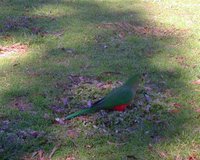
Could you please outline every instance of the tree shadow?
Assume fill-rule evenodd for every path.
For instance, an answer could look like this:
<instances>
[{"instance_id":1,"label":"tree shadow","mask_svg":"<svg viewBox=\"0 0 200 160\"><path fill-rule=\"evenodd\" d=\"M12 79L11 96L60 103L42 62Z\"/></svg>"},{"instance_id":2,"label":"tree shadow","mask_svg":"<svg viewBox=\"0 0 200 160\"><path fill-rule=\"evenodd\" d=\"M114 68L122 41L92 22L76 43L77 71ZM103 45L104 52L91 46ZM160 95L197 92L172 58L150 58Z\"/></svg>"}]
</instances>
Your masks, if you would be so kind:
<instances>
[{"instance_id":1,"label":"tree shadow","mask_svg":"<svg viewBox=\"0 0 200 160\"><path fill-rule=\"evenodd\" d=\"M60 88L55 86L60 82L65 85L69 83L66 79L66 76L72 73L77 74L98 76L104 71L124 73L116 77L123 80L135 73L148 73L150 82L157 84L162 90L162 92L171 89L175 91L179 88L187 90L187 86L181 78L186 75L185 71L175 65L167 66L170 64L162 58L166 58L166 54L170 56L176 56L176 52L181 52L181 50L174 50L172 45L183 40L180 35L184 33L173 28L170 29L162 26L156 27L154 23L149 21L145 15L145 11L135 8L135 10L121 10L113 7L113 11L107 4L88 1L45 1L37 2L24 0L22 4L17 1L3 1L3 6L8 8L8 10L2 7L0 33L4 42L6 34L19 41L22 37L24 42L28 41L29 45L38 45L42 48L36 50L36 52L40 52L20 64L19 68L8 65L3 68L8 71L13 69L18 78L23 79L22 84L20 81L12 82L14 78L10 78L10 88L1 92L1 97L6 101L1 103L5 106L8 101L17 97L27 97L34 107L33 111L39 113L35 116L33 112L20 113L16 110L8 112L4 106L2 112L6 115L1 121L9 120L12 125L18 119L17 124L26 129L30 127L39 130L47 125L46 133L52 125L49 119L43 119L44 112L50 113L49 106L62 96L66 89L63 85ZM41 139L31 140L32 142L25 145L19 141L13 141L11 145L6 146L5 142L9 137L6 132L13 134L15 138L20 139L16 134L18 129L11 129L10 131L2 130L5 139L1 141L1 148L6 149L2 157L5 159L19 158L26 153L38 148L41 144ZM177 128L176 132L181 130L184 122L188 120L187 114L183 114L169 120L174 122L172 127ZM163 131L168 138L177 138L175 136L166 135L174 132L170 127ZM142 142L142 145L148 145L152 139ZM50 6L49 14L41 11L49 9L44 6ZM52 147L54 143L48 144L43 145L49 150L48 146ZM114 79L112 77L100 77L104 80ZM39 119L45 123L35 121L35 119ZM57 11L59 15L56 15L54 9ZM159 61L164 65L156 63ZM22 149L17 148L18 144ZM70 9L70 13L66 12ZM2 73L3 77L6 74ZM30 116L32 118L27 120ZM46 140L45 137L42 142Z\"/></svg>"}]
</instances>

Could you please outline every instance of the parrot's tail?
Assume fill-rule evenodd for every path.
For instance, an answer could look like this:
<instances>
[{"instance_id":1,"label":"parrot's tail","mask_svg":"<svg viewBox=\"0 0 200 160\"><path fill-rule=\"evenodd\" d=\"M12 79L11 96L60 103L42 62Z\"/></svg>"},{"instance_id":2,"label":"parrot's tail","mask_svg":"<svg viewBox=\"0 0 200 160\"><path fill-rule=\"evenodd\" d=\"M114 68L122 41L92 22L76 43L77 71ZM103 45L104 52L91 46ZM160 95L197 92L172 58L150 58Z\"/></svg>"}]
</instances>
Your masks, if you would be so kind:
<instances>
[{"instance_id":1,"label":"parrot's tail","mask_svg":"<svg viewBox=\"0 0 200 160\"><path fill-rule=\"evenodd\" d=\"M74 118L78 116L86 114L91 113L96 110L94 109L96 108L87 108L82 110L81 110L69 115L66 117L64 118L67 120Z\"/></svg>"}]
</instances>

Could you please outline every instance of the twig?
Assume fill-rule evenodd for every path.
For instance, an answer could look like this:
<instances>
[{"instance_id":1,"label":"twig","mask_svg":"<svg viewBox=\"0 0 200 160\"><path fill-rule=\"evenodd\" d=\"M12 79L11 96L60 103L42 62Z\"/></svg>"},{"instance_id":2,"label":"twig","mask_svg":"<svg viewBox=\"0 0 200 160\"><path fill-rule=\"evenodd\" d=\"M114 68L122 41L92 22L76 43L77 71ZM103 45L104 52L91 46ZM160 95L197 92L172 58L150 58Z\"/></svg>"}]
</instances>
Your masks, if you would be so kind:
<instances>
[{"instance_id":1,"label":"twig","mask_svg":"<svg viewBox=\"0 0 200 160\"><path fill-rule=\"evenodd\" d=\"M35 157L38 153L38 151L34 152L33 151L33 155L32 153L31 159Z\"/></svg>"},{"instance_id":2,"label":"twig","mask_svg":"<svg viewBox=\"0 0 200 160\"><path fill-rule=\"evenodd\" d=\"M125 143L117 143L108 141L106 142L110 145L121 146L127 144Z\"/></svg>"},{"instance_id":3,"label":"twig","mask_svg":"<svg viewBox=\"0 0 200 160\"><path fill-rule=\"evenodd\" d=\"M49 158L50 160L56 151L57 150L61 147L61 144L60 143L54 147L49 155L48 159Z\"/></svg>"},{"instance_id":4,"label":"twig","mask_svg":"<svg viewBox=\"0 0 200 160\"><path fill-rule=\"evenodd\" d=\"M73 141L75 140L70 139L74 146L77 148L79 146Z\"/></svg>"}]
</instances>

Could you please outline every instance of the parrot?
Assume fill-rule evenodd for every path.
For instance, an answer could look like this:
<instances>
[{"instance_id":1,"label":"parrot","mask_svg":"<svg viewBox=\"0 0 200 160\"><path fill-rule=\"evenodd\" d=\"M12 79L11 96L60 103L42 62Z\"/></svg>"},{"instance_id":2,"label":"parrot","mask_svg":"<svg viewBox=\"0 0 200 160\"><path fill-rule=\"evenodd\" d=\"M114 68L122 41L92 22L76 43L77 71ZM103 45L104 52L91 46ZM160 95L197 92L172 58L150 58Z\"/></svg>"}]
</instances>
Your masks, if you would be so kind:
<instances>
[{"instance_id":1,"label":"parrot","mask_svg":"<svg viewBox=\"0 0 200 160\"><path fill-rule=\"evenodd\" d=\"M138 75L134 75L126 81L123 85L119 87L114 89L103 98L93 103L90 108L83 109L67 116L66 115L65 120L69 120L78 116L79 116L96 112L102 110L108 110L121 111L121 112L125 110L128 105L130 105L134 98L136 94L136 92L140 82L140 76Z\"/></svg>"}]
</instances>

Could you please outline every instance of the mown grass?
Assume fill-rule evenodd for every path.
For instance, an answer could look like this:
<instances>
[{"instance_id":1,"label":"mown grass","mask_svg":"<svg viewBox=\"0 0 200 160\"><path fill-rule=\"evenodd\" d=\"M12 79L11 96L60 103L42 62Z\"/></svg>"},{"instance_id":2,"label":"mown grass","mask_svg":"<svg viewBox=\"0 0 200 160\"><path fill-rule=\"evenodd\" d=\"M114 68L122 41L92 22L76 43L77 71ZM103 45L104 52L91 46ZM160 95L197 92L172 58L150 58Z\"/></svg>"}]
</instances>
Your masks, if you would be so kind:
<instances>
[{"instance_id":1,"label":"mown grass","mask_svg":"<svg viewBox=\"0 0 200 160\"><path fill-rule=\"evenodd\" d=\"M17 43L28 45L28 49L24 54L16 53L0 56L0 109L1 133L0 155L1 159L20 159L40 149L44 150L49 153L56 144L62 144L53 157L55 159L64 159L67 155L79 159L130 159L134 157L138 159L187 159L191 157L200 158L200 142L199 113L195 111L200 107L199 85L193 85L191 82L200 78L199 37L199 29L200 25L198 20L200 15L199 6L196 1L173 1L169 0L157 2L151 1L130 1L126 0L90 1L85 0L77 1L63 0L53 1L49 0L41 1L33 1L17 0L7 1L0 1L0 45L7 46ZM159 86L159 91L167 97L161 100L161 109L155 105L154 113L160 116L162 121L168 124L167 127L159 127L147 119L141 127L139 124L135 132L119 137L97 134L88 138L83 133L77 138L71 140L66 134L67 130L72 129L67 125L55 125L52 121L57 117L61 117L79 108L84 103L82 97L94 98L92 94L97 93L97 98L104 95L105 91L93 88L83 90L78 99L76 95L69 95L72 93L67 86L70 84L69 75L92 76L103 81L124 81L133 74L147 72L149 82ZM62 105L61 101L62 97L73 98L64 113L59 114L54 112L48 107L54 105ZM170 114L166 112L172 103L176 103L181 106L176 113ZM38 136L31 135L24 139L20 138L21 130L29 134L30 130L37 131ZM75 128L80 128L81 131L89 129L80 122L75 122ZM21 112L16 106L16 101L19 105L31 107ZM127 27L127 23L137 27L147 27L142 30L137 30ZM156 136L162 138L158 142L154 142ZM126 144L115 145L122 142ZM109 145L110 141L115 143Z\"/></svg>"}]
</instances>

